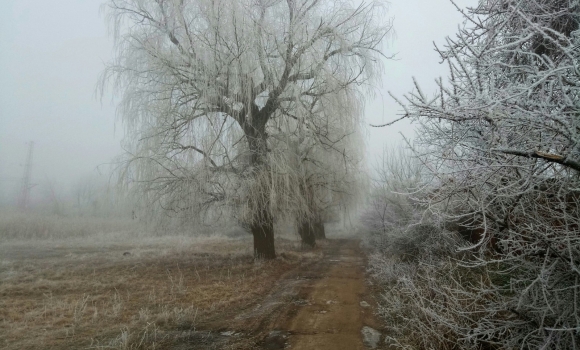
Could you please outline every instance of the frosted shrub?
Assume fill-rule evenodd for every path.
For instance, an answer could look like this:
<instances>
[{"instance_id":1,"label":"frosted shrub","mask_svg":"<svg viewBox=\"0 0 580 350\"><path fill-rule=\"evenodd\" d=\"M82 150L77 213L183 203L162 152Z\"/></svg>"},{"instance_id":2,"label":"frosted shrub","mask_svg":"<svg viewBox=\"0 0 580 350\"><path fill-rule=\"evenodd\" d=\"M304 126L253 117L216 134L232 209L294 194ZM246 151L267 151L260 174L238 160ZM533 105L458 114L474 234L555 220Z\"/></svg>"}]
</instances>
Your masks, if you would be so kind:
<instances>
[{"instance_id":1,"label":"frosted shrub","mask_svg":"<svg viewBox=\"0 0 580 350\"><path fill-rule=\"evenodd\" d=\"M399 276L395 287L386 291L385 299L393 298L410 309L401 323L406 331L422 335L411 340L419 348L503 349L579 349L580 343L580 133L578 116L580 112L580 28L580 2L571 0L482 0L475 8L464 11L466 26L438 52L450 68L449 81L439 80L439 91L435 97L424 95L419 86L401 102L405 118L413 119L421 128L416 141L419 157L431 175L431 194L421 201L427 211L443 221L459 222L469 217L469 227L477 233L470 236L471 245L457 248L469 255L434 266L421 258L414 276ZM392 312L391 306L385 302L385 314Z\"/></svg>"}]
</instances>

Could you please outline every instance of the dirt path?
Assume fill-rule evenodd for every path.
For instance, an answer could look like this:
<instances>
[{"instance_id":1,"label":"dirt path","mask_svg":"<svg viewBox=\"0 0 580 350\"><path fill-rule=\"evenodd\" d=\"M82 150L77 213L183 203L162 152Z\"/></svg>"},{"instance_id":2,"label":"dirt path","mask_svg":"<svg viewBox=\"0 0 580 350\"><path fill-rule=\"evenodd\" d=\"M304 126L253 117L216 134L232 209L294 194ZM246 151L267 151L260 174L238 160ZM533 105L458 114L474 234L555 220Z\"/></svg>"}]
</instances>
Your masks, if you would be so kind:
<instances>
[{"instance_id":1,"label":"dirt path","mask_svg":"<svg viewBox=\"0 0 580 350\"><path fill-rule=\"evenodd\" d=\"M299 276L305 282L298 286L293 302L280 311L277 317L267 326L269 333L261 344L262 349L293 349L306 350L310 349L323 350L327 349L344 350L368 349L363 342L361 331L365 326L379 328L378 322L374 319L370 300L364 279L364 258L357 240L329 240L324 249L324 259Z\"/></svg>"},{"instance_id":2,"label":"dirt path","mask_svg":"<svg viewBox=\"0 0 580 350\"><path fill-rule=\"evenodd\" d=\"M361 334L361 330L365 323L365 310L360 304L365 291L364 276L364 262L356 240L348 241L338 242L336 249L331 249L325 259L324 264L328 264L328 270L321 279L314 284L308 300L310 305L306 305L300 309L294 318L286 325L291 334L290 341L291 349L337 349L364 349Z\"/></svg>"},{"instance_id":3,"label":"dirt path","mask_svg":"<svg viewBox=\"0 0 580 350\"><path fill-rule=\"evenodd\" d=\"M188 330L183 334L176 334L181 340L176 343L183 345L170 349L206 350L210 349L255 350L281 350L285 349L308 350L348 350L381 349L380 345L376 347L369 346L363 342L362 330L366 328L381 329L381 325L373 316L374 303L365 281L365 257L359 246L359 241L352 239L330 239L321 243L311 254L323 257L306 261L278 278L267 295L260 296L255 302L242 309L231 309L216 313L201 323L197 324L195 331ZM279 259L287 259L282 252Z\"/></svg>"}]
</instances>

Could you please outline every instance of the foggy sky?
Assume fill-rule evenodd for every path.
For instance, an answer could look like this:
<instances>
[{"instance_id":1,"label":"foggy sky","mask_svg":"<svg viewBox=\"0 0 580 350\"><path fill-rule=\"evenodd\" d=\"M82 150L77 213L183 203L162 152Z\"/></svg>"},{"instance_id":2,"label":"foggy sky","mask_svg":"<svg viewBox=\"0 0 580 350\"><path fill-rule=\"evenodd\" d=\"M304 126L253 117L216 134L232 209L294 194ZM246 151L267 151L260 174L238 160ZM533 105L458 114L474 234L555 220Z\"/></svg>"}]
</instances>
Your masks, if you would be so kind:
<instances>
[{"instance_id":1,"label":"foggy sky","mask_svg":"<svg viewBox=\"0 0 580 350\"><path fill-rule=\"evenodd\" d=\"M95 173L98 165L106 174L108 162L121 152L122 125L116 119L110 95L105 98L103 104L95 97L95 87L99 74L112 56L112 40L108 35L103 17L99 11L101 0L1 0L0 5L0 204L12 199L19 188L29 140L35 143L32 171L32 183L40 184L32 190L37 197L48 180L66 188L83 176ZM368 123L382 123L396 118L399 109L387 94L389 90L399 97L413 89L412 76L416 77L428 93L434 90L434 78L446 75L445 66L440 65L432 43L443 44L445 36L453 36L462 19L448 0L392 0L389 13L394 17L396 35L387 45L386 54L397 52L397 61L386 61L382 86L376 86L376 96L367 103L365 116ZM401 123L393 127L378 129L369 128L367 150L370 165L385 143L400 143L400 131L412 139L413 129L408 123ZM477 0L458 0L458 5L473 5Z\"/></svg>"}]
</instances>

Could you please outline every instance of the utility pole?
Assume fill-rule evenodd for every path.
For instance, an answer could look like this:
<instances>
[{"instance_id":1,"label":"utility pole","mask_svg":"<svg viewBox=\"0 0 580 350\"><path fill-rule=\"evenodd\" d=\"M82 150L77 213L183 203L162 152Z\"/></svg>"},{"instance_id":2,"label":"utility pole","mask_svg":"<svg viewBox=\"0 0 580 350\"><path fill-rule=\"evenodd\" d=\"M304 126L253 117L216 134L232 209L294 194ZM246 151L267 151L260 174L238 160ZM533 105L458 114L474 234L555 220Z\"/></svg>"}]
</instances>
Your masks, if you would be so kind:
<instances>
[{"instance_id":1,"label":"utility pole","mask_svg":"<svg viewBox=\"0 0 580 350\"><path fill-rule=\"evenodd\" d=\"M31 169L32 165L33 153L34 142L29 142L29 147L25 165L24 170L24 174L22 179L21 192L18 202L18 206L23 210L27 210L29 206L30 193L30 189L35 185L30 185L31 175Z\"/></svg>"}]
</instances>

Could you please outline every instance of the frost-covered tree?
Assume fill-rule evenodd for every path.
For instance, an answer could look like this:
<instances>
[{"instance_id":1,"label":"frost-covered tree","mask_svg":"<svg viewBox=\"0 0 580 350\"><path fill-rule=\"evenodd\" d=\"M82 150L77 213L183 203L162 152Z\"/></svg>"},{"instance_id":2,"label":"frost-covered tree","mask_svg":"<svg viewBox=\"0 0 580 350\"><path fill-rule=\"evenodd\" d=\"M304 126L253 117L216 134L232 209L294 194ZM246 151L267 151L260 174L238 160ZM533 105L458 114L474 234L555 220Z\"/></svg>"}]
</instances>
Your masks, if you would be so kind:
<instances>
[{"instance_id":1,"label":"frost-covered tree","mask_svg":"<svg viewBox=\"0 0 580 350\"><path fill-rule=\"evenodd\" d=\"M409 148L395 148L388 146L383 149L382 155L375 165L370 177L372 181L366 207L361 219L363 224L370 232L384 235L390 231L406 227L412 224L416 224L420 219L421 208L417 207L418 199L423 193L423 175L424 169L422 165Z\"/></svg>"},{"instance_id":2,"label":"frost-covered tree","mask_svg":"<svg viewBox=\"0 0 580 350\"><path fill-rule=\"evenodd\" d=\"M353 5L352 1L306 0L110 0L105 8L116 39L116 57L103 74L102 87L112 81L122 97L119 111L126 127L127 170L123 175L141 192L167 210L194 213L203 208L227 208L253 234L255 256L274 258L274 223L287 196L284 177L291 176L282 156L273 146L279 141L271 142L271 135L287 132L293 124L309 129L313 117L328 116L327 124L335 123L334 115L357 119L360 109L347 117L340 111L352 109L349 104L362 98L360 86L377 76L376 71L380 66L380 45L391 26L383 17L382 4L375 2Z\"/></svg>"},{"instance_id":3,"label":"frost-covered tree","mask_svg":"<svg viewBox=\"0 0 580 350\"><path fill-rule=\"evenodd\" d=\"M316 239L325 238L324 220L330 212L335 211L342 207L349 206L358 199L358 195L361 191L360 170L364 148L362 147L361 134L357 119L348 116L356 115L356 99L350 105L351 110L335 111L332 117L322 115L312 119L312 126L308 128L296 128L288 145L288 157L286 161L294 172L292 178L296 183L290 186L295 190L290 196L298 203L288 206L289 212L296 222L298 232L304 244L314 247ZM330 119L334 123L327 123Z\"/></svg>"},{"instance_id":4,"label":"frost-covered tree","mask_svg":"<svg viewBox=\"0 0 580 350\"><path fill-rule=\"evenodd\" d=\"M466 26L438 52L451 69L448 82L439 81L439 92L433 97L426 95L418 86L402 105L405 117L421 124L416 141L422 149L421 158L433 175L434 190L427 198L429 210L470 227L475 234L470 250L478 252L478 258L470 263L474 273L485 275L480 281L453 281L450 286L435 290L443 294L445 308L432 302L423 314L434 323L430 331L441 334L441 327L456 335L462 347L479 348L483 345L500 348L537 349L580 349L580 46L580 3L576 0L482 0L476 7L464 11Z\"/></svg>"}]
</instances>

